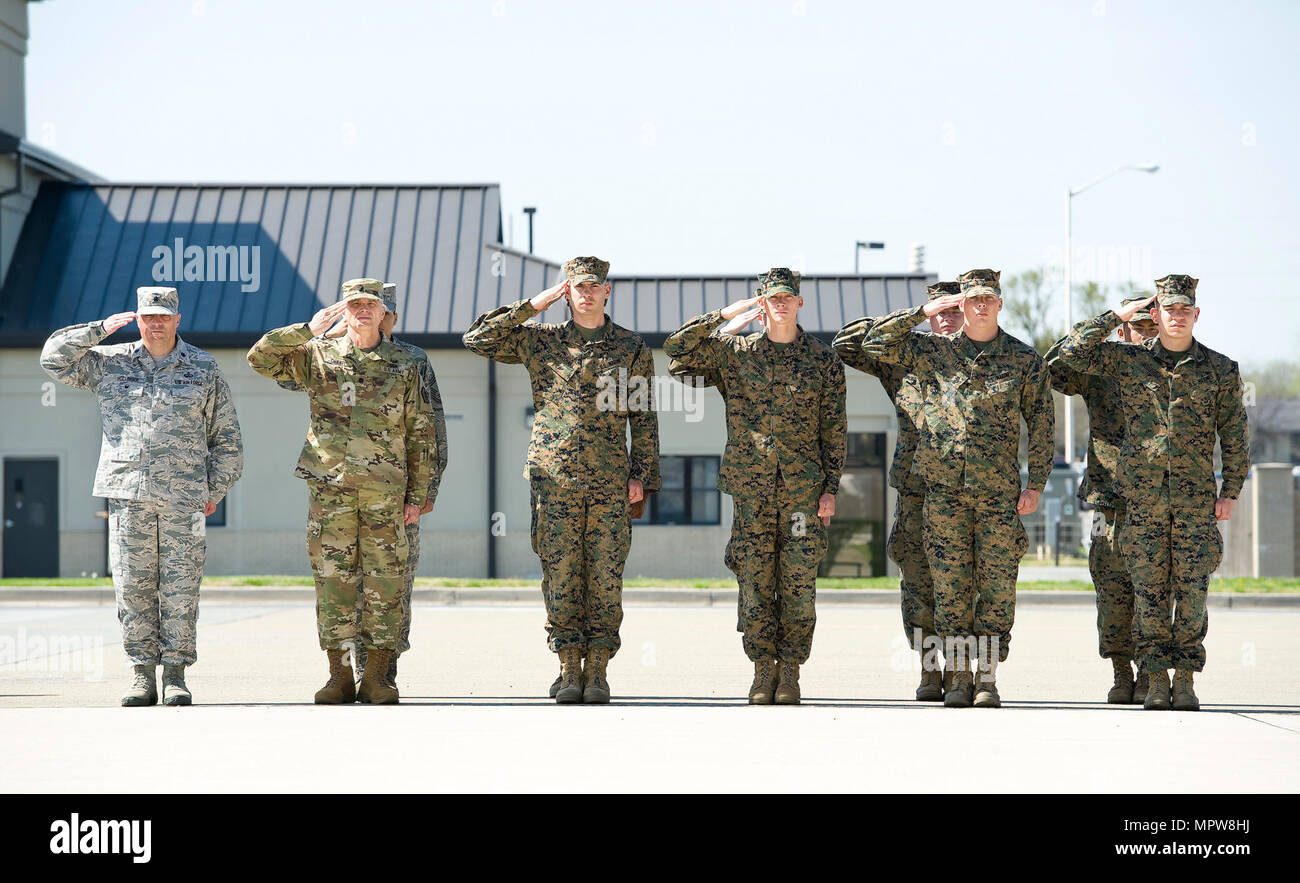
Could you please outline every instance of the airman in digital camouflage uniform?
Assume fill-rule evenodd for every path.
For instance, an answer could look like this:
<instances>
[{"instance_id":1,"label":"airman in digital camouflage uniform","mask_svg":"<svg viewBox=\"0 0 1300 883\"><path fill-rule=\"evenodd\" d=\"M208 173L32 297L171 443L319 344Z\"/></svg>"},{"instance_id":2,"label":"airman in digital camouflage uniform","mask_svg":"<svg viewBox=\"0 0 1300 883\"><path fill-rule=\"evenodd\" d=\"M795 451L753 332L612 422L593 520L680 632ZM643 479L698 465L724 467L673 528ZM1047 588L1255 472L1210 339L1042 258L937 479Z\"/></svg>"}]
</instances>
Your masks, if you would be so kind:
<instances>
[{"instance_id":1,"label":"airman in digital camouflage uniform","mask_svg":"<svg viewBox=\"0 0 1300 883\"><path fill-rule=\"evenodd\" d=\"M436 456L428 393L421 382L419 365L406 350L382 338L382 282L368 278L345 281L340 301L319 311L310 322L276 329L263 336L247 354L251 368L267 377L291 380L309 394L310 428L294 474L309 481L307 545L316 579L318 636L330 664L330 679L314 698L319 705L358 701L382 704L399 702L398 690L384 679L400 637L404 572L408 549L404 525L416 523L425 502ZM358 643L365 646L370 663L358 687L343 651ZM319 336L345 316L348 332L337 340ZM359 625L356 613L358 591L363 601Z\"/></svg>"},{"instance_id":2,"label":"airman in digital camouflage uniform","mask_svg":"<svg viewBox=\"0 0 1300 883\"><path fill-rule=\"evenodd\" d=\"M163 663L163 704L191 705L192 699L183 671L197 660L196 629L200 585L206 548L205 521L240 476L243 463L241 433L230 390L213 356L182 341L177 333L180 318L178 294L175 288L145 287L137 289L138 311L115 314L101 321L61 328L47 340L40 359L43 369L59 382L95 393L99 403L103 441L92 494L108 499L110 559L124 649L134 669L133 685L120 701L123 706L149 706L157 703L156 664ZM97 343L133 321L139 323L141 338L138 342L96 347Z\"/></svg>"},{"instance_id":3,"label":"airman in digital camouflage uniform","mask_svg":"<svg viewBox=\"0 0 1300 883\"><path fill-rule=\"evenodd\" d=\"M923 541L923 508L925 496L925 480L911 471L919 436L913 417L919 406L916 384L903 385L908 373L901 365L880 362L864 354L860 345L867 334L881 319L865 317L845 326L834 339L833 348L847 365L879 378L886 393L895 405L899 427L888 481L898 491L893 523L887 542L887 551L901 571L900 591L903 628L909 644L921 657L922 675L915 694L918 701L941 701L944 697L944 685L934 653L927 654L926 649L934 646L934 589ZM954 305L929 319L931 332L947 336L961 329L964 319L961 309ZM926 289L930 300L960 292L960 283L953 281L933 284Z\"/></svg>"},{"instance_id":4,"label":"airman in digital camouflage uniform","mask_svg":"<svg viewBox=\"0 0 1300 883\"><path fill-rule=\"evenodd\" d=\"M1115 679L1106 699L1111 704L1125 704L1144 701L1150 683L1147 673L1140 670L1135 681L1132 665L1134 657L1133 632L1134 590L1118 548L1118 529L1125 522L1126 505L1113 482L1127 426L1117 382L1109 377L1078 372L1063 364L1059 354L1065 338L1060 339L1044 355L1051 372L1053 388L1067 396L1082 396L1088 411L1089 432L1087 466L1077 497L1093 507L1092 539L1089 551L1089 567L1096 594L1100 656L1111 659ZM1119 336L1124 343L1136 344L1156 336L1157 327L1149 312L1142 312L1120 327ZM1124 299L1125 304L1147 299L1141 294Z\"/></svg>"},{"instance_id":5,"label":"airman in digital camouflage uniform","mask_svg":"<svg viewBox=\"0 0 1300 883\"><path fill-rule=\"evenodd\" d=\"M1204 670L1208 577L1222 559L1222 540L1215 521L1229 519L1249 471L1248 432L1237 362L1197 342L1192 333L1200 312L1196 304L1197 279L1176 273L1156 280L1156 294L1075 325L1060 349L1060 359L1067 367L1116 380L1128 429L1118 459L1115 483L1127 503L1127 520L1119 530L1119 546L1135 591L1134 640L1138 666L1151 677L1143 707L1154 709L1199 710L1192 673ZM1112 330L1147 310L1153 299L1159 337L1134 346L1105 342ZM1222 487L1216 488L1213 454L1216 436L1222 451ZM1167 670L1174 668L1172 698Z\"/></svg>"},{"instance_id":6,"label":"airman in digital camouflage uniform","mask_svg":"<svg viewBox=\"0 0 1300 883\"><path fill-rule=\"evenodd\" d=\"M1014 617L1018 566L1028 541L1019 516L1034 512L1053 465L1054 416L1048 368L1033 348L998 328L997 316L1001 308L1000 272L981 268L961 275L961 294L942 296L919 308L895 312L872 328L860 345L868 357L902 366L915 375L923 396L917 423L921 436L911 470L927 481L924 509L924 539L935 588L935 630L942 639L952 680L943 700L948 707L1000 707L995 677L997 664L1007 658ZM966 320L964 329L950 337L910 334L914 325L959 304ZM1029 485L1021 491L1017 456L1022 417L1029 429ZM969 666L972 649L978 654L978 683L974 683Z\"/></svg>"},{"instance_id":7,"label":"airman in digital camouflage uniform","mask_svg":"<svg viewBox=\"0 0 1300 883\"><path fill-rule=\"evenodd\" d=\"M549 648L559 656L561 671L550 692L558 703L607 703L611 697L606 665L620 647L622 572L632 539L629 507L643 505L646 494L659 490L658 423L653 400L654 367L651 351L640 336L613 323L604 312L610 292L608 262L587 255L566 262L564 281L532 297L481 315L462 338L470 351L506 364L524 364L529 374L536 411L525 471L531 486L533 548L541 560ZM562 298L567 298L574 318L556 325L526 322ZM626 438L630 424L631 455Z\"/></svg>"},{"instance_id":8,"label":"airman in digital camouflage uniform","mask_svg":"<svg viewBox=\"0 0 1300 883\"><path fill-rule=\"evenodd\" d=\"M799 667L809 658L815 623L815 579L827 547L826 530L832 516L845 457L846 423L844 366L830 347L805 333L797 323L800 276L787 268L774 268L762 276L756 296L694 318L665 340L665 350L681 374L691 370L705 377L714 374L726 402L728 441L719 473L718 489L734 497L733 531L723 559L739 580L738 629L742 634L744 651L756 668L749 694L750 704L799 704ZM735 319L741 325L761 316L766 330L746 336L719 333L720 326Z\"/></svg>"}]
</instances>

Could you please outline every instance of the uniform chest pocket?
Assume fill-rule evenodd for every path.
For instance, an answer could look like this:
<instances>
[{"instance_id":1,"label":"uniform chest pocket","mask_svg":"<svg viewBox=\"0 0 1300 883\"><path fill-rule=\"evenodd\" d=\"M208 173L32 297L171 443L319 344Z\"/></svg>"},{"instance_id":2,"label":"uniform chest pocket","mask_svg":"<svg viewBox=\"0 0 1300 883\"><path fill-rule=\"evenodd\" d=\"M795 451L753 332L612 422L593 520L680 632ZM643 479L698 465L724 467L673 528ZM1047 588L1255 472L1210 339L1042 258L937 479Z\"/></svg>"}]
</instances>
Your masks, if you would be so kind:
<instances>
[{"instance_id":1,"label":"uniform chest pocket","mask_svg":"<svg viewBox=\"0 0 1300 883\"><path fill-rule=\"evenodd\" d=\"M137 401L143 397L145 385L143 381L129 378L117 377L103 379L97 392L103 397L117 399L128 399L123 403L129 405L131 401Z\"/></svg>"}]
</instances>

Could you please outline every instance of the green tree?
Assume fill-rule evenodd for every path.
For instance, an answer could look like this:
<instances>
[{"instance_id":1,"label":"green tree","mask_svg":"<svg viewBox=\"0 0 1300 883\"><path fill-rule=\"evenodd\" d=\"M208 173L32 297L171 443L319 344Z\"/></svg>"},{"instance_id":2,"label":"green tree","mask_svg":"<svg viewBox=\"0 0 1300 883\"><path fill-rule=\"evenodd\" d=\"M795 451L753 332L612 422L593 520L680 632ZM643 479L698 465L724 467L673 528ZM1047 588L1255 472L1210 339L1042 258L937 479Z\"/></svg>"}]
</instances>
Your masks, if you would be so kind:
<instances>
[{"instance_id":1,"label":"green tree","mask_svg":"<svg viewBox=\"0 0 1300 883\"><path fill-rule=\"evenodd\" d=\"M1045 269L1040 267L1028 270L1008 278L1003 285L1003 315L1004 323L1012 333L1023 336L1041 355L1061 336L1051 316L1051 308L1054 292Z\"/></svg>"}]
</instances>

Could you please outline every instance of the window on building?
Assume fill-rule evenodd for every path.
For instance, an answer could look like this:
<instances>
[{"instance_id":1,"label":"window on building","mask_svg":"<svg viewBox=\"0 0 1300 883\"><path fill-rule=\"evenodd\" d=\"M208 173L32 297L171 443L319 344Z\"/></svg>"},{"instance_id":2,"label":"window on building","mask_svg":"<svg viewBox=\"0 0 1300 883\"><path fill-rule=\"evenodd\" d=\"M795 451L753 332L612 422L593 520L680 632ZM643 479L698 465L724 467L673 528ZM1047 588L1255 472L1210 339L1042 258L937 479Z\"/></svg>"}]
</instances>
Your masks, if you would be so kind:
<instances>
[{"instance_id":1,"label":"window on building","mask_svg":"<svg viewBox=\"0 0 1300 883\"><path fill-rule=\"evenodd\" d=\"M716 488L720 459L716 456L665 456L660 458L662 489L650 496L644 515L633 523L652 525L698 524L718 524L720 520L720 494Z\"/></svg>"},{"instance_id":2,"label":"window on building","mask_svg":"<svg viewBox=\"0 0 1300 883\"><path fill-rule=\"evenodd\" d=\"M1292 432L1290 435L1290 461L1293 466L1300 466L1300 432Z\"/></svg>"}]
</instances>

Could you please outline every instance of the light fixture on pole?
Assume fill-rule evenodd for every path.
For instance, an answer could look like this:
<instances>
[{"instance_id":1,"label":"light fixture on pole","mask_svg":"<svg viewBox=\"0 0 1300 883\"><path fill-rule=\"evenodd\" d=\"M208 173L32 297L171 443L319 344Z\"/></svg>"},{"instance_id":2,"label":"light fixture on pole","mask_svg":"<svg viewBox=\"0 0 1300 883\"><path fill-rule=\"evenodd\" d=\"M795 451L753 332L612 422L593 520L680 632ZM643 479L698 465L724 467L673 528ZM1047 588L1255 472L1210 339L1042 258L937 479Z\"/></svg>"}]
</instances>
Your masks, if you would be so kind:
<instances>
[{"instance_id":1,"label":"light fixture on pole","mask_svg":"<svg viewBox=\"0 0 1300 883\"><path fill-rule=\"evenodd\" d=\"M860 274L859 267L859 258L860 250L864 249L871 249L876 250L883 249L886 245L882 242L871 242L857 241L855 244L854 271L855 276Z\"/></svg>"},{"instance_id":2,"label":"light fixture on pole","mask_svg":"<svg viewBox=\"0 0 1300 883\"><path fill-rule=\"evenodd\" d=\"M1068 334L1073 325L1072 298L1072 201L1073 197L1123 171L1130 170L1152 173L1158 171L1159 166L1153 163L1122 165L1083 185L1067 189L1067 215L1064 275L1065 333ZM1070 398L1066 397L1064 412L1065 421L1064 432L1064 452L1067 465L1073 464L1074 456L1073 423L1073 408Z\"/></svg>"}]
</instances>

